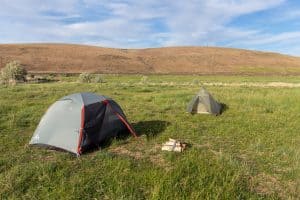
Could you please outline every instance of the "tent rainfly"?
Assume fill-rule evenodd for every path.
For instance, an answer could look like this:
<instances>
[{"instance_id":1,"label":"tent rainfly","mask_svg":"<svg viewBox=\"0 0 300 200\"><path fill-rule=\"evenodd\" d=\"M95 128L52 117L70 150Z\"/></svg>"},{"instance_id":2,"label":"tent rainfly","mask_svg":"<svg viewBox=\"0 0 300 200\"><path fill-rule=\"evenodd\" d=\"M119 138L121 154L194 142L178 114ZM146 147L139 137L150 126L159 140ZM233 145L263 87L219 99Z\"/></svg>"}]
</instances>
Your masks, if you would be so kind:
<instances>
[{"instance_id":1,"label":"tent rainfly","mask_svg":"<svg viewBox=\"0 0 300 200\"><path fill-rule=\"evenodd\" d=\"M114 137L123 132L128 130L135 137L137 135L127 120L120 106L115 101L108 97L101 95L99 96L92 93L76 93L62 98L52 104L42 118L30 142L31 145L36 145L49 147L66 150L79 156L84 152L99 146L99 144L109 138Z\"/></svg>"},{"instance_id":2,"label":"tent rainfly","mask_svg":"<svg viewBox=\"0 0 300 200\"><path fill-rule=\"evenodd\" d=\"M192 114L200 113L203 114L210 114L219 115L221 112L222 106L216 101L214 99L210 93L208 92L203 88L201 88L201 89L194 97L190 102L188 105L187 109L187 113L188 112Z\"/></svg>"}]
</instances>

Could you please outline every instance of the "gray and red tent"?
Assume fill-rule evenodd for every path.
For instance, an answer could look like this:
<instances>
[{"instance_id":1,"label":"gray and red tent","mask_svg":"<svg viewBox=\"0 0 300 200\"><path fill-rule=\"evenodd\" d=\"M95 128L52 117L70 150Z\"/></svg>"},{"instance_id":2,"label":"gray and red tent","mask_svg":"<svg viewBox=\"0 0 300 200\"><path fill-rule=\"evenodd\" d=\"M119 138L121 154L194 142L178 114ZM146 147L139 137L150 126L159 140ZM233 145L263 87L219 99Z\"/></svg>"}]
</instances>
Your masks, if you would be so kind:
<instances>
[{"instance_id":1,"label":"gray and red tent","mask_svg":"<svg viewBox=\"0 0 300 200\"><path fill-rule=\"evenodd\" d=\"M128 131L136 138L136 134L129 122L127 120L120 106L115 101L108 97L101 95L96 95L92 93L77 93L64 97L52 104L42 118L29 144L36 145L47 146L65 150L79 155L86 151L96 147L107 139L118 136L121 132Z\"/></svg>"}]
</instances>

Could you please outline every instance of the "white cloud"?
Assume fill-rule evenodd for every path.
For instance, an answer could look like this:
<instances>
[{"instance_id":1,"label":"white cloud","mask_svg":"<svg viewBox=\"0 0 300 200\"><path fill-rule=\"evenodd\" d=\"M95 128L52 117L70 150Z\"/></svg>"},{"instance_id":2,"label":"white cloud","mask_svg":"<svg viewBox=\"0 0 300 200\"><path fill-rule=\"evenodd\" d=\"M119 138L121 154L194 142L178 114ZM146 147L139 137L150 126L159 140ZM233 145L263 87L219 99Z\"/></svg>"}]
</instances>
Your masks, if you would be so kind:
<instances>
[{"instance_id":1,"label":"white cloud","mask_svg":"<svg viewBox=\"0 0 300 200\"><path fill-rule=\"evenodd\" d=\"M277 20L283 21L292 20L299 20L300 16L300 10L298 9L290 9L288 10L287 10L284 12L280 14L279 15L279 16Z\"/></svg>"},{"instance_id":2,"label":"white cloud","mask_svg":"<svg viewBox=\"0 0 300 200\"><path fill-rule=\"evenodd\" d=\"M69 0L54 0L50 1L28 0L23 1L19 0L1 0L0 12L0 16L12 17L14 18L23 17L27 18L34 17L42 17L44 16L40 14L48 11L53 11L58 12L64 14L70 14L76 12L76 5L78 4L77 1Z\"/></svg>"},{"instance_id":3,"label":"white cloud","mask_svg":"<svg viewBox=\"0 0 300 200\"><path fill-rule=\"evenodd\" d=\"M226 1L213 0L211 1L204 1L200 3L197 2L193 4L187 4L182 1L178 1L176 5L174 5L173 10L165 20L173 36L169 41L165 41L167 45L177 45L183 43L187 43L188 45L197 44L205 42L210 43L214 43L225 36L231 36L227 33L232 32L233 35L249 34L249 30L245 30L245 33L240 29L235 28L235 31L225 26L236 17L258 11L271 8L283 2L282 0L269 1L259 1L255 0L249 1Z\"/></svg>"},{"instance_id":4,"label":"white cloud","mask_svg":"<svg viewBox=\"0 0 300 200\"><path fill-rule=\"evenodd\" d=\"M285 32L278 34L274 35L270 35L266 34L267 35L260 35L252 38L248 38L250 39L239 43L241 43L247 45L261 45L279 43L284 43L284 44L288 43L292 43L295 41L300 41L300 31L296 31L294 32Z\"/></svg>"}]
</instances>

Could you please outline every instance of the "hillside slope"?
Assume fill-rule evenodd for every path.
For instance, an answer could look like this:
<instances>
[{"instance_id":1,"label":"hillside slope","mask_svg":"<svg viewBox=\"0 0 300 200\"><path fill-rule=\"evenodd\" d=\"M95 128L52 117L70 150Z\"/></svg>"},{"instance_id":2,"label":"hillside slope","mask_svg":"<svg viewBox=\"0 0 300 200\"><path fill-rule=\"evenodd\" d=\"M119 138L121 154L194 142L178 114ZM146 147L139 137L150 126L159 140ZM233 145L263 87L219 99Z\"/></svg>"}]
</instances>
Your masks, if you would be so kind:
<instances>
[{"instance_id":1,"label":"hillside slope","mask_svg":"<svg viewBox=\"0 0 300 200\"><path fill-rule=\"evenodd\" d=\"M168 74L280 74L284 75L289 74L300 74L300 57L295 57L273 53L253 51L237 49L210 47L175 47L142 49L118 49L79 45L57 44L2 44L0 47L0 67L2 67L8 62L12 60L19 60L29 71L38 72L51 72L72 73L87 72L110 73L145 73Z\"/></svg>"}]
</instances>

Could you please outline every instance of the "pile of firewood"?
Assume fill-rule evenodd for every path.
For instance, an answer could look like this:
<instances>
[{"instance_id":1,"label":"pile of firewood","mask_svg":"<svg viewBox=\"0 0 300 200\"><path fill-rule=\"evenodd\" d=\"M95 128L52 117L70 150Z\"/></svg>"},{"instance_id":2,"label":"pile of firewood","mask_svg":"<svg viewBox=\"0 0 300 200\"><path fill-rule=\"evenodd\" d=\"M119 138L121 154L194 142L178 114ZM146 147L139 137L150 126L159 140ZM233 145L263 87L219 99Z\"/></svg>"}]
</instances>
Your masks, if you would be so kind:
<instances>
[{"instance_id":1,"label":"pile of firewood","mask_svg":"<svg viewBox=\"0 0 300 200\"><path fill-rule=\"evenodd\" d=\"M168 140L167 142L163 144L162 149L164 151L169 151L182 152L186 147L186 143L183 143L179 141L169 138L169 142Z\"/></svg>"}]
</instances>

